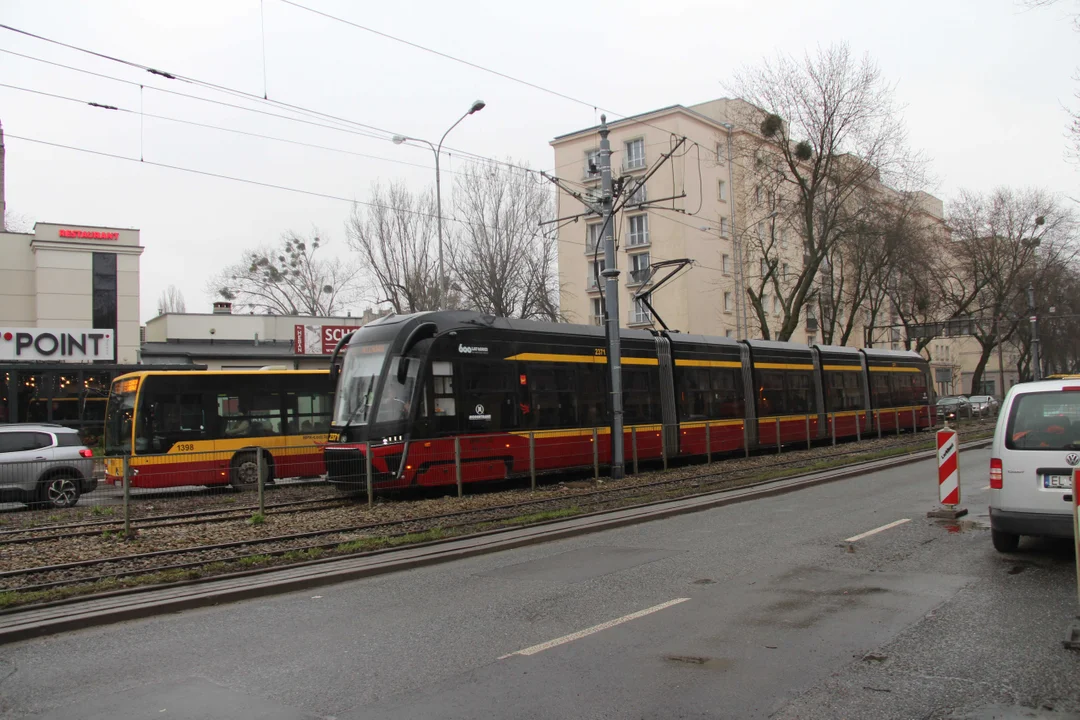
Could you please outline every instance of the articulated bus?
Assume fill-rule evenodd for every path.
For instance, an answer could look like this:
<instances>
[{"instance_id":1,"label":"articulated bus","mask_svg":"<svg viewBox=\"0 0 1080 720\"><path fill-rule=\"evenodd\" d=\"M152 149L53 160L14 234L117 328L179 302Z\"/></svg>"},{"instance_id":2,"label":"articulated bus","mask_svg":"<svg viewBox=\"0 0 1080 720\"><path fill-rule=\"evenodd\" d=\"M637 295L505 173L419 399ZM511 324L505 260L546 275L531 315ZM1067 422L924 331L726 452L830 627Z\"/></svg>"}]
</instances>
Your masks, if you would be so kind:
<instances>
[{"instance_id":1,"label":"articulated bus","mask_svg":"<svg viewBox=\"0 0 1080 720\"><path fill-rule=\"evenodd\" d=\"M326 439L332 410L332 389L328 371L266 370L137 372L119 376L113 380L106 411L105 426L106 482L116 483L122 479L122 456L129 456L130 482L132 487L157 488L190 485L229 485L246 489L258 485L258 453L263 453L264 482L274 478L321 476L325 470L320 446Z\"/></svg>"},{"instance_id":2,"label":"articulated bus","mask_svg":"<svg viewBox=\"0 0 1080 720\"><path fill-rule=\"evenodd\" d=\"M532 467L538 472L610 463L612 410L604 327L502 319L461 310L384 317L358 329L336 349L331 370L337 384L333 420L324 454L330 483L351 487L366 483L369 466L374 487L456 483L458 464L465 482L500 479L530 473L530 435L532 439ZM708 337L667 332L626 329L621 332L625 461L723 453L838 438L859 437L930 427L936 420L929 365L918 353Z\"/></svg>"}]
</instances>

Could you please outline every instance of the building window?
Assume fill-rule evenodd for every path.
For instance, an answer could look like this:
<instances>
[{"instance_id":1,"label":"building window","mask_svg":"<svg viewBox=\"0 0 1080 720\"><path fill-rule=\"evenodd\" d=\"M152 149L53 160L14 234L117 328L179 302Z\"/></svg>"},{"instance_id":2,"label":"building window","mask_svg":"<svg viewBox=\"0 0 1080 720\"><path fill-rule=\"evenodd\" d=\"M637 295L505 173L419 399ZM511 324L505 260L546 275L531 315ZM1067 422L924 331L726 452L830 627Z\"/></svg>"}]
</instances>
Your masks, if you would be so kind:
<instances>
[{"instance_id":1,"label":"building window","mask_svg":"<svg viewBox=\"0 0 1080 720\"><path fill-rule=\"evenodd\" d=\"M649 244L648 223L648 215L637 215L629 218L629 235L628 246L641 246Z\"/></svg>"},{"instance_id":2,"label":"building window","mask_svg":"<svg viewBox=\"0 0 1080 720\"><path fill-rule=\"evenodd\" d=\"M645 161L644 140L641 138L625 142L625 169L637 169L645 167Z\"/></svg>"},{"instance_id":3,"label":"building window","mask_svg":"<svg viewBox=\"0 0 1080 720\"><path fill-rule=\"evenodd\" d=\"M726 290L723 294L723 306L724 312L730 313L732 310L732 292Z\"/></svg>"},{"instance_id":4,"label":"building window","mask_svg":"<svg viewBox=\"0 0 1080 720\"><path fill-rule=\"evenodd\" d=\"M629 197L626 204L631 206L636 205L640 205L646 202L646 185L643 183L637 187Z\"/></svg>"},{"instance_id":5,"label":"building window","mask_svg":"<svg viewBox=\"0 0 1080 720\"><path fill-rule=\"evenodd\" d=\"M782 263L782 279L786 281L788 278L788 271L789 267L787 263Z\"/></svg>"},{"instance_id":6,"label":"building window","mask_svg":"<svg viewBox=\"0 0 1080 720\"><path fill-rule=\"evenodd\" d=\"M727 197L726 182L723 180L718 180L718 199L721 201L727 201Z\"/></svg>"},{"instance_id":7,"label":"building window","mask_svg":"<svg viewBox=\"0 0 1080 720\"><path fill-rule=\"evenodd\" d=\"M728 338L733 338L734 336L734 331L730 329L729 329L725 331L725 337Z\"/></svg>"},{"instance_id":8,"label":"building window","mask_svg":"<svg viewBox=\"0 0 1080 720\"><path fill-rule=\"evenodd\" d=\"M717 164L720 166L724 166L726 159L726 152L724 146L721 144L717 144L716 150Z\"/></svg>"},{"instance_id":9,"label":"building window","mask_svg":"<svg viewBox=\"0 0 1080 720\"><path fill-rule=\"evenodd\" d=\"M807 345L813 345L817 342L816 338L816 334L812 333L807 333Z\"/></svg>"},{"instance_id":10,"label":"building window","mask_svg":"<svg viewBox=\"0 0 1080 720\"><path fill-rule=\"evenodd\" d=\"M634 299L629 322L632 324L644 324L651 323L651 316L645 303L651 301L651 296L647 294L643 297Z\"/></svg>"},{"instance_id":11,"label":"building window","mask_svg":"<svg viewBox=\"0 0 1080 720\"><path fill-rule=\"evenodd\" d=\"M780 230L780 245L782 249L787 249L788 245L788 231L785 227Z\"/></svg>"},{"instance_id":12,"label":"building window","mask_svg":"<svg viewBox=\"0 0 1080 720\"><path fill-rule=\"evenodd\" d=\"M722 254L722 272L725 274L730 274L731 270L731 260L729 254Z\"/></svg>"},{"instance_id":13,"label":"building window","mask_svg":"<svg viewBox=\"0 0 1080 720\"><path fill-rule=\"evenodd\" d=\"M604 322L606 310L606 304L599 298L594 298L592 301L592 316L591 320L593 325L602 326Z\"/></svg>"},{"instance_id":14,"label":"building window","mask_svg":"<svg viewBox=\"0 0 1080 720\"><path fill-rule=\"evenodd\" d=\"M774 315L779 313L779 295L773 296L772 301L772 311Z\"/></svg>"},{"instance_id":15,"label":"building window","mask_svg":"<svg viewBox=\"0 0 1080 720\"><path fill-rule=\"evenodd\" d=\"M117 323L117 264L116 255L112 253L100 253L94 252L92 256L93 327L97 329L111 329L115 331Z\"/></svg>"},{"instance_id":16,"label":"building window","mask_svg":"<svg viewBox=\"0 0 1080 720\"><path fill-rule=\"evenodd\" d=\"M589 178L600 178L600 151L596 149L586 151L585 168L584 177Z\"/></svg>"},{"instance_id":17,"label":"building window","mask_svg":"<svg viewBox=\"0 0 1080 720\"><path fill-rule=\"evenodd\" d=\"M630 284L642 284L647 280L650 272L650 254L647 252L630 256L631 264L630 276L629 280Z\"/></svg>"},{"instance_id":18,"label":"building window","mask_svg":"<svg viewBox=\"0 0 1080 720\"><path fill-rule=\"evenodd\" d=\"M763 258L760 261L760 272L763 279L768 277L770 267L767 259Z\"/></svg>"},{"instance_id":19,"label":"building window","mask_svg":"<svg viewBox=\"0 0 1080 720\"><path fill-rule=\"evenodd\" d=\"M755 203L760 204L762 197L762 190L760 185L755 186L754 194Z\"/></svg>"},{"instance_id":20,"label":"building window","mask_svg":"<svg viewBox=\"0 0 1080 720\"><path fill-rule=\"evenodd\" d=\"M720 217L720 236L727 236L729 233L729 227L728 218L724 217Z\"/></svg>"},{"instance_id":21,"label":"building window","mask_svg":"<svg viewBox=\"0 0 1080 720\"><path fill-rule=\"evenodd\" d=\"M598 290L600 282L604 282L601 274L605 268L605 261L601 258L590 263L589 270L589 274L587 280L587 288L591 291Z\"/></svg>"},{"instance_id":22,"label":"building window","mask_svg":"<svg viewBox=\"0 0 1080 720\"><path fill-rule=\"evenodd\" d=\"M586 252L591 254L597 252L600 239L601 239L600 234L603 223L593 223L586 226L587 233L586 242Z\"/></svg>"},{"instance_id":23,"label":"building window","mask_svg":"<svg viewBox=\"0 0 1080 720\"><path fill-rule=\"evenodd\" d=\"M769 294L761 294L761 302L762 312L766 314L768 313L769 303Z\"/></svg>"}]
</instances>

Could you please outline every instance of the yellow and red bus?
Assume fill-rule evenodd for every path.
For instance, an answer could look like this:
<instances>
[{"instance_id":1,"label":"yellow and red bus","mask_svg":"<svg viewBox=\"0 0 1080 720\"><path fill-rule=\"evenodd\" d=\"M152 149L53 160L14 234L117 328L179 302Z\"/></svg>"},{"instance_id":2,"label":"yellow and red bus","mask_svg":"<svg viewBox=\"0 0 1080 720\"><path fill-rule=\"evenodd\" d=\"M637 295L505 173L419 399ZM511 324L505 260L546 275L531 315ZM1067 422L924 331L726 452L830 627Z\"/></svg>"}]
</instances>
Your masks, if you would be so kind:
<instances>
[{"instance_id":1,"label":"yellow and red bus","mask_svg":"<svg viewBox=\"0 0 1080 720\"><path fill-rule=\"evenodd\" d=\"M261 369L229 371L143 371L119 375L112 383L106 411L105 428L106 482L115 483L122 480L122 458L128 455L132 487L157 488L192 485L231 485L238 488L255 487L258 482L258 454L263 454L264 482L275 478L320 476L324 471L321 445L325 443L331 419L333 390L327 371Z\"/></svg>"}]
</instances>

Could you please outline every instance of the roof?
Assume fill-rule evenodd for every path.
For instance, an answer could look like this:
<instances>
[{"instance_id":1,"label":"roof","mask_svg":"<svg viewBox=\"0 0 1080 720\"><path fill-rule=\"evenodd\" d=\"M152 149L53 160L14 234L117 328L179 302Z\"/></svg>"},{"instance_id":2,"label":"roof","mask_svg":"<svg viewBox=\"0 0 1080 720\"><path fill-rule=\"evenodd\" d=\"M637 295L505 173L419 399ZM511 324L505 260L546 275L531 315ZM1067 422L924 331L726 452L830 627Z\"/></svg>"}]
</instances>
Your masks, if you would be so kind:
<instances>
[{"instance_id":1,"label":"roof","mask_svg":"<svg viewBox=\"0 0 1080 720\"><path fill-rule=\"evenodd\" d=\"M183 356L263 359L267 358L276 359L302 357L317 357L310 355L297 355L290 341L269 341L261 342L257 345L250 341L220 341L214 342L198 340L186 340L182 341L152 342L142 343L140 354L144 357L168 357Z\"/></svg>"},{"instance_id":2,"label":"roof","mask_svg":"<svg viewBox=\"0 0 1080 720\"><path fill-rule=\"evenodd\" d=\"M724 123L686 106L681 104L675 104L611 121L607 124L608 128L615 128L625 124L631 124L651 115L657 115L674 111L680 111L719 128L725 128ZM596 125L557 136L550 142L554 144L581 134L594 133L600 129L601 125Z\"/></svg>"}]
</instances>

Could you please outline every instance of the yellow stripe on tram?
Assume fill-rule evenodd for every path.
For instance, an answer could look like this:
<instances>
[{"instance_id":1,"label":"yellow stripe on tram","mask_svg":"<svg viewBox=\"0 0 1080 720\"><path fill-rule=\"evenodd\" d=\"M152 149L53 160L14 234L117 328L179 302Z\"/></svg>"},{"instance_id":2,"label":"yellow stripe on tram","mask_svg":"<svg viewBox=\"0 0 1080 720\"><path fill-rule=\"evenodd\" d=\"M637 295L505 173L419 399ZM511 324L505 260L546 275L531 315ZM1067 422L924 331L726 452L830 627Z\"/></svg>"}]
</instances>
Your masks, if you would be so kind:
<instances>
[{"instance_id":1,"label":"yellow stripe on tram","mask_svg":"<svg viewBox=\"0 0 1080 720\"><path fill-rule=\"evenodd\" d=\"M920 373L924 371L924 368L914 367L875 367L873 366L869 368L870 372L909 372Z\"/></svg>"},{"instance_id":2,"label":"yellow stripe on tram","mask_svg":"<svg viewBox=\"0 0 1080 720\"><path fill-rule=\"evenodd\" d=\"M860 365L823 365L821 370L828 371L840 371L861 372L862 368Z\"/></svg>"},{"instance_id":3,"label":"yellow stripe on tram","mask_svg":"<svg viewBox=\"0 0 1080 720\"><path fill-rule=\"evenodd\" d=\"M566 363L607 364L607 355L585 355L550 353L539 353L527 352L503 358L508 361L560 362ZM654 366L658 365L658 360L654 358L631 357L623 356L620 362L624 365L649 365Z\"/></svg>"},{"instance_id":4,"label":"yellow stripe on tram","mask_svg":"<svg viewBox=\"0 0 1080 720\"><path fill-rule=\"evenodd\" d=\"M754 368L758 369L777 370L813 370L813 364L782 363L772 363L763 362L759 363L754 363Z\"/></svg>"},{"instance_id":5,"label":"yellow stripe on tram","mask_svg":"<svg viewBox=\"0 0 1080 720\"><path fill-rule=\"evenodd\" d=\"M707 360L685 359L675 359L675 366L700 367L742 368L742 363L738 361Z\"/></svg>"}]
</instances>

